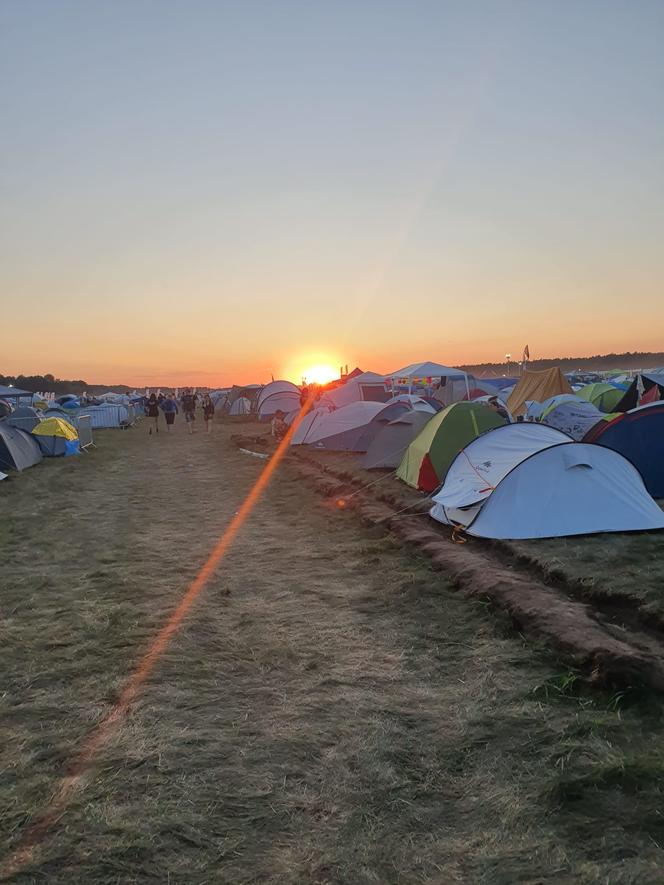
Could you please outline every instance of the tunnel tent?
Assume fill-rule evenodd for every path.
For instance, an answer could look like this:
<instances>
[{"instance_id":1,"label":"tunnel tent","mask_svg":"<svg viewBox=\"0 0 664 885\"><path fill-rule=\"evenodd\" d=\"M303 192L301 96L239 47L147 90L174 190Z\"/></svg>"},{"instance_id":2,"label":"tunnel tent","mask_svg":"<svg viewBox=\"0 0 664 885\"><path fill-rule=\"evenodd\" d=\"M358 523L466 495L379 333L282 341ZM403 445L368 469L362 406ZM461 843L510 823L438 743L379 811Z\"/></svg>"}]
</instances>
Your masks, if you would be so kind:
<instances>
[{"instance_id":1,"label":"tunnel tent","mask_svg":"<svg viewBox=\"0 0 664 885\"><path fill-rule=\"evenodd\" d=\"M413 409L404 413L381 428L369 445L359 465L365 469L391 468L396 469L402 461L405 452L410 444L432 417L433 413Z\"/></svg>"},{"instance_id":2,"label":"tunnel tent","mask_svg":"<svg viewBox=\"0 0 664 885\"><path fill-rule=\"evenodd\" d=\"M443 482L447 469L458 452L474 439L484 432L507 423L497 412L481 403L465 402L458 402L447 407L434 415L408 447L398 468L397 476L409 485L430 493Z\"/></svg>"},{"instance_id":3,"label":"tunnel tent","mask_svg":"<svg viewBox=\"0 0 664 885\"><path fill-rule=\"evenodd\" d=\"M261 389L257 399L257 408L260 414L261 407L264 401L268 398L278 393L290 393L296 395L299 400L300 393L300 389L292 382L285 380L276 380L267 384Z\"/></svg>"},{"instance_id":4,"label":"tunnel tent","mask_svg":"<svg viewBox=\"0 0 664 885\"><path fill-rule=\"evenodd\" d=\"M36 440L30 433L10 425L3 420L0 424L0 470L4 471L9 470L21 471L38 463L42 460L41 450Z\"/></svg>"},{"instance_id":5,"label":"tunnel tent","mask_svg":"<svg viewBox=\"0 0 664 885\"><path fill-rule=\"evenodd\" d=\"M524 414L527 408L527 402L536 402L541 403L558 394L573 394L572 388L559 367L552 368L540 371L524 370L519 380L507 400L507 408L514 417Z\"/></svg>"},{"instance_id":6,"label":"tunnel tent","mask_svg":"<svg viewBox=\"0 0 664 885\"><path fill-rule=\"evenodd\" d=\"M577 392L578 396L594 405L600 411L606 413L613 413L626 392L620 388L608 383L592 383L580 388Z\"/></svg>"},{"instance_id":7,"label":"tunnel tent","mask_svg":"<svg viewBox=\"0 0 664 885\"><path fill-rule=\"evenodd\" d=\"M300 391L297 389L293 391L279 390L260 398L258 408L258 416L260 420L271 420L278 411L280 411L286 414L300 407Z\"/></svg>"},{"instance_id":8,"label":"tunnel tent","mask_svg":"<svg viewBox=\"0 0 664 885\"><path fill-rule=\"evenodd\" d=\"M467 522L461 524L466 533L477 537L510 540L573 536L587 534L652 530L664 528L664 514L648 494L638 471L629 461L617 452L598 446L568 441L536 452L518 463L497 484L483 502L468 509ZM435 504L430 514L443 522L451 522L445 517L450 511L437 512Z\"/></svg>"},{"instance_id":9,"label":"tunnel tent","mask_svg":"<svg viewBox=\"0 0 664 885\"><path fill-rule=\"evenodd\" d=\"M362 434L373 418L384 409L384 403L370 402L354 402L339 409L318 414L306 432L306 443L315 447L332 451L361 451L357 447ZM305 417L303 424L307 421Z\"/></svg>"},{"instance_id":10,"label":"tunnel tent","mask_svg":"<svg viewBox=\"0 0 664 885\"><path fill-rule=\"evenodd\" d=\"M617 415L612 419L607 415L589 431L584 440L614 450L629 460L639 470L648 491L654 498L664 499L664 403L656 402Z\"/></svg>"}]
</instances>

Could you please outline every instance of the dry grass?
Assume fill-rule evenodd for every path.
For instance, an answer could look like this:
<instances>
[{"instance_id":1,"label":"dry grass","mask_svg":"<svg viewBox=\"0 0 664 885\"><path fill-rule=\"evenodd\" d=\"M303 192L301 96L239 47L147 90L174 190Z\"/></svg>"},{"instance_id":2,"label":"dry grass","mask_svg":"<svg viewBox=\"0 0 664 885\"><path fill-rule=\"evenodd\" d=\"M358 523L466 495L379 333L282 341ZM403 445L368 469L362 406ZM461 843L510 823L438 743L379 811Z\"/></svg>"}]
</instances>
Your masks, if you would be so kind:
<instances>
[{"instance_id":1,"label":"dry grass","mask_svg":"<svg viewBox=\"0 0 664 885\"><path fill-rule=\"evenodd\" d=\"M286 464L153 675L121 732L102 752L93 784L76 799L32 864L14 878L15 882L156 883L260 882L371 883L660 882L664 876L660 701L623 705L620 698L578 694L573 674L561 673L538 649L514 636L496 615L460 598L422 560L406 555L379 532L362 526L352 513L332 511L299 482L295 471ZM98 434L99 449L89 457L43 464L0 488L0 527L3 681L0 804L5 847L9 847L51 794L76 744L109 709L132 665L175 603L263 466L229 445L230 430L189 438L180 426L172 437L148 438L143 431Z\"/></svg>"}]
</instances>

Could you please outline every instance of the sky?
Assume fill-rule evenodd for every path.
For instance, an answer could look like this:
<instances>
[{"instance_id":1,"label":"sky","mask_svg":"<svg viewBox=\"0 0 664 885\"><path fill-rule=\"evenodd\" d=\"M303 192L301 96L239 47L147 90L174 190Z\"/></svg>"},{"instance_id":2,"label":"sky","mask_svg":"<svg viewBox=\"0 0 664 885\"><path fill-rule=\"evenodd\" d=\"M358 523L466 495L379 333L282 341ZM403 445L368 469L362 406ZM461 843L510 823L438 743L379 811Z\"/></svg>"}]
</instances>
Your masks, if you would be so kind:
<instances>
[{"instance_id":1,"label":"sky","mask_svg":"<svg viewBox=\"0 0 664 885\"><path fill-rule=\"evenodd\" d=\"M529 345L532 358L664 348L664 3L616 0L432 0L113 0L0 0L0 284L2 316L0 374L45 373L97 383L220 385L300 377L311 364L350 365L384 373L423 359L451 365L503 359Z\"/></svg>"}]
</instances>

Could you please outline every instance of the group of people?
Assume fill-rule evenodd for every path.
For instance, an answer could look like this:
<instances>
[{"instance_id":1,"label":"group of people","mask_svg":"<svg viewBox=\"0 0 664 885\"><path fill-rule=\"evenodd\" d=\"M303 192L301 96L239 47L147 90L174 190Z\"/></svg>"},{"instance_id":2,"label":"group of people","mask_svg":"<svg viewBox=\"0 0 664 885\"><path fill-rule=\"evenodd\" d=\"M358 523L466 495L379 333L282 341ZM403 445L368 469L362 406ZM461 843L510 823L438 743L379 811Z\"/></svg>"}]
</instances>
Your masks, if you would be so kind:
<instances>
[{"instance_id":1,"label":"group of people","mask_svg":"<svg viewBox=\"0 0 664 885\"><path fill-rule=\"evenodd\" d=\"M170 432L174 424L177 415L182 411L190 434L195 432L196 411L200 399L197 393L188 388L183 393L179 401L174 394L153 393L144 399L144 408L148 423L148 434L159 433L160 413L164 414L166 431ZM205 393L202 398L201 405L206 431L211 434L215 408L209 394Z\"/></svg>"}]
</instances>

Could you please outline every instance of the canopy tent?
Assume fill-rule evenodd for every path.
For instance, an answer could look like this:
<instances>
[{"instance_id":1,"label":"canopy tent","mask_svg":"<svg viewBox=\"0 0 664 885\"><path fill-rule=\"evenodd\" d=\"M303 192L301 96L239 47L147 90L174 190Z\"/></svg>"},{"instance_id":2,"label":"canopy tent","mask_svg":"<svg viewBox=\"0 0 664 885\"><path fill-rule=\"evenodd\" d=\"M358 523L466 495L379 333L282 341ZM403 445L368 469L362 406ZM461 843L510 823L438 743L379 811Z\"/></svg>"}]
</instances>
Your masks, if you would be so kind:
<instances>
[{"instance_id":1,"label":"canopy tent","mask_svg":"<svg viewBox=\"0 0 664 885\"><path fill-rule=\"evenodd\" d=\"M615 412L626 412L639 406L646 395L650 397L649 401L664 399L664 373L652 373L641 373L634 378L628 389L624 394L615 407Z\"/></svg>"},{"instance_id":2,"label":"canopy tent","mask_svg":"<svg viewBox=\"0 0 664 885\"><path fill-rule=\"evenodd\" d=\"M545 408L540 418L541 423L557 429L567 434L576 441L582 441L591 428L605 417L592 403L576 397L572 398L565 395L553 398L554 402Z\"/></svg>"},{"instance_id":3,"label":"canopy tent","mask_svg":"<svg viewBox=\"0 0 664 885\"><path fill-rule=\"evenodd\" d=\"M610 413L615 412L618 404L624 396L625 391L611 384L601 383L593 383L585 386L577 391L577 395L583 399L591 403L600 411L606 413Z\"/></svg>"},{"instance_id":4,"label":"canopy tent","mask_svg":"<svg viewBox=\"0 0 664 885\"><path fill-rule=\"evenodd\" d=\"M248 415L251 413L251 400L245 397L239 397L232 402L229 409L229 415L234 417Z\"/></svg>"},{"instance_id":5,"label":"canopy tent","mask_svg":"<svg viewBox=\"0 0 664 885\"><path fill-rule=\"evenodd\" d=\"M41 421L41 416L37 409L31 406L18 406L5 421L9 425L23 430L29 433Z\"/></svg>"},{"instance_id":6,"label":"canopy tent","mask_svg":"<svg viewBox=\"0 0 664 885\"><path fill-rule=\"evenodd\" d=\"M657 402L650 405L642 406L625 413L621 413L611 420L600 420L587 434L584 441L598 444L614 450L629 460L640 472L646 487L652 496L659 499L664 498L664 403Z\"/></svg>"},{"instance_id":7,"label":"canopy tent","mask_svg":"<svg viewBox=\"0 0 664 885\"><path fill-rule=\"evenodd\" d=\"M479 537L498 539L524 539L571 536L582 534L651 530L664 528L664 514L648 495L638 471L629 461L616 452L602 447L569 441L542 449L523 459L506 474L479 506L471 509L464 526L466 533ZM446 511L440 512L434 504L431 516L447 523Z\"/></svg>"},{"instance_id":8,"label":"canopy tent","mask_svg":"<svg viewBox=\"0 0 664 885\"><path fill-rule=\"evenodd\" d=\"M409 410L382 427L374 437L360 463L364 469L390 468L395 469L401 462L407 448L432 417L432 413L415 410Z\"/></svg>"},{"instance_id":9,"label":"canopy tent","mask_svg":"<svg viewBox=\"0 0 664 885\"><path fill-rule=\"evenodd\" d=\"M42 454L39 446L30 433L7 424L5 420L0 425L0 470L5 471L9 469L21 471L38 463L42 460Z\"/></svg>"},{"instance_id":10,"label":"canopy tent","mask_svg":"<svg viewBox=\"0 0 664 885\"><path fill-rule=\"evenodd\" d=\"M385 380L391 382L393 391L397 388L406 388L410 394L414 388L420 388L437 389L437 398L449 405L453 400L459 400L470 393L469 375L461 370L433 362L427 361L408 365L386 375ZM450 398L444 400L445 394Z\"/></svg>"},{"instance_id":11,"label":"canopy tent","mask_svg":"<svg viewBox=\"0 0 664 885\"><path fill-rule=\"evenodd\" d=\"M36 438L42 452L45 456L54 457L77 454L79 450L79 442L76 430L68 421L55 417L48 417L43 420L33 429L32 434Z\"/></svg>"},{"instance_id":12,"label":"canopy tent","mask_svg":"<svg viewBox=\"0 0 664 885\"><path fill-rule=\"evenodd\" d=\"M17 388L12 386L0 385L0 399L12 401L14 405L17 405L20 399L27 398L32 401L33 392Z\"/></svg>"},{"instance_id":13,"label":"canopy tent","mask_svg":"<svg viewBox=\"0 0 664 885\"><path fill-rule=\"evenodd\" d=\"M517 384L511 393L507 401L507 407L512 415L516 416L524 414L526 410L526 403L530 401L542 402L557 394L572 394L573 392L566 378L558 366L549 369L538 371L524 370Z\"/></svg>"},{"instance_id":14,"label":"canopy tent","mask_svg":"<svg viewBox=\"0 0 664 885\"><path fill-rule=\"evenodd\" d=\"M349 377L344 383L323 391L319 403L329 408L341 408L354 402L366 401L379 402L385 402L389 397L383 376L370 372L363 372Z\"/></svg>"},{"instance_id":15,"label":"canopy tent","mask_svg":"<svg viewBox=\"0 0 664 885\"><path fill-rule=\"evenodd\" d=\"M318 415L312 422L305 434L306 443L316 447L332 451L361 451L357 447L362 433L374 417L385 408L384 404L373 402L355 402L336 410ZM308 420L305 416L303 424Z\"/></svg>"},{"instance_id":16,"label":"canopy tent","mask_svg":"<svg viewBox=\"0 0 664 885\"><path fill-rule=\"evenodd\" d=\"M434 504L430 515L442 522L464 526L468 524L475 511L514 467L526 458L548 447L571 441L567 435L555 429L541 424L519 423L503 425L488 431L473 440L457 454L450 466L443 485L433 498Z\"/></svg>"},{"instance_id":17,"label":"canopy tent","mask_svg":"<svg viewBox=\"0 0 664 885\"><path fill-rule=\"evenodd\" d=\"M443 481L448 468L458 451L483 432L506 423L504 419L493 410L482 404L469 402L458 402L435 414L406 450L397 472L397 476L411 486L430 492L437 488Z\"/></svg>"}]
</instances>

